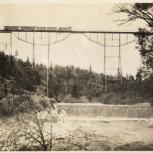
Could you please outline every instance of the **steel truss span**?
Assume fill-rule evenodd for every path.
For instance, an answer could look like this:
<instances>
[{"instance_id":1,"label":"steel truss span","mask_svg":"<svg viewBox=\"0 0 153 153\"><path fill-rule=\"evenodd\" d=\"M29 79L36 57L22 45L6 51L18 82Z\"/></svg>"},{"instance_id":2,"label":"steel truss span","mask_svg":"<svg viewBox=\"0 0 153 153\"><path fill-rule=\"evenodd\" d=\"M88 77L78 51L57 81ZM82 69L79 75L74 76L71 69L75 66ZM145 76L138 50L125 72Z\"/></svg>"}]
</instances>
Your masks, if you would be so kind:
<instances>
[{"instance_id":1,"label":"steel truss span","mask_svg":"<svg viewBox=\"0 0 153 153\"><path fill-rule=\"evenodd\" d=\"M107 92L108 80L107 75L107 61L110 57L114 57L117 58L118 62L117 71L117 77L116 79L120 81L121 85L122 83L122 56L122 51L121 47L132 43L135 42L135 37L135 36L146 35L152 35L153 33L145 31L146 30L141 29L140 28L138 32L134 31L100 31L80 30L74 30L73 31L71 27L47 27L27 26L4 26L4 28L0 29L0 33L8 33L10 36L10 53L12 56L12 48L13 44L12 37L14 36L19 40L31 45L32 45L32 65L34 69L35 61L35 53L36 49L35 46L47 46L47 73L47 79L46 77L47 83L47 89L46 94L48 97L49 88L48 90L49 78L49 74L50 58L50 54L51 46L55 44L59 43L67 39L72 34L81 34L87 38L90 42L94 43L103 47L104 55L103 67L104 79L104 91ZM36 35L34 35L38 32L41 33L41 37L42 37L42 33L46 33L48 34L47 41L45 44L40 43L39 45L36 41ZM109 56L106 54L108 46L109 47L118 48L118 55L116 56ZM56 34L56 40L53 42L51 42L51 36L52 32ZM111 35L111 40L112 44L107 44L107 39L106 35ZM33 33L32 38L33 38L30 42L27 37L28 33ZM124 35L126 35L126 42L122 43L121 42L122 37L120 37ZM63 35L67 35L59 39L57 38L59 32ZM20 36L20 32L21 33L24 32L25 34L25 39L21 37ZM130 40L128 37L129 35L133 35L134 39ZM99 35L103 36L102 41L100 41L99 36ZM117 45L113 44L114 40L117 40ZM92 38L91 35L96 35L96 38ZM114 38L114 35L118 35L117 39Z\"/></svg>"},{"instance_id":2,"label":"steel truss span","mask_svg":"<svg viewBox=\"0 0 153 153\"><path fill-rule=\"evenodd\" d=\"M4 26L4 28L2 29L0 29L0 33L4 33L19 32L51 32L68 33L79 33L77 34L86 33L95 33L112 34L126 34L143 35L152 35L153 33L151 32L144 32L143 30L141 31L102 31L86 30L72 30L72 27L45 27L29 26Z\"/></svg>"}]
</instances>

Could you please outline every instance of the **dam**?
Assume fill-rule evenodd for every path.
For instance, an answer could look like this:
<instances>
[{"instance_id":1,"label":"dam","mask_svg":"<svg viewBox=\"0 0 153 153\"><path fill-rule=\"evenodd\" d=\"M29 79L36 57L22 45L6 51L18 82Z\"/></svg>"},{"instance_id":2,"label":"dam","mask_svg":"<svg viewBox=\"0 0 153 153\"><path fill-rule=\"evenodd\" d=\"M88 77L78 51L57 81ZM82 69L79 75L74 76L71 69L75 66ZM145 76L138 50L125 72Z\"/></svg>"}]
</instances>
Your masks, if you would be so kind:
<instances>
[{"instance_id":1,"label":"dam","mask_svg":"<svg viewBox=\"0 0 153 153\"><path fill-rule=\"evenodd\" d=\"M123 118L152 118L153 116L153 107L152 107L148 104L142 105L144 104L128 105L109 105L98 103L58 103L57 106L58 111L65 111L68 116L87 117L106 117Z\"/></svg>"}]
</instances>

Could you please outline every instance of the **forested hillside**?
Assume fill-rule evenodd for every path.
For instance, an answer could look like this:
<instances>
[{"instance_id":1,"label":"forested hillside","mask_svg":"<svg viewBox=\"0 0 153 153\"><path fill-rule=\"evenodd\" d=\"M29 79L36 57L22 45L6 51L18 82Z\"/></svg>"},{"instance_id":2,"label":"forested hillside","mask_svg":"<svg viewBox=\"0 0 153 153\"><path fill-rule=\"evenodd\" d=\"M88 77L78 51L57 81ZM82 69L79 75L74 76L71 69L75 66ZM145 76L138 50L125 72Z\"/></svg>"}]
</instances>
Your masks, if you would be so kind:
<instances>
[{"instance_id":1,"label":"forested hillside","mask_svg":"<svg viewBox=\"0 0 153 153\"><path fill-rule=\"evenodd\" d=\"M120 80L117 80L117 77L107 76L107 93L104 92L104 75L93 72L91 67L87 70L76 67L70 65L65 67L57 65L53 67L51 64L49 71L49 98L53 97L59 102L63 101L66 102L97 102L118 104L122 103L123 104L132 104L138 102L144 101L144 99L152 98L153 85L152 87L153 78L152 75L149 78L142 80L141 73L140 69L136 76L136 80L132 75L126 78L122 77L123 81L121 85ZM20 59L16 59L15 57L6 55L1 52L0 55L0 66L1 92L0 94L1 98L9 94L10 93L14 94L18 94L24 90L32 91L42 95L46 95L47 73L47 68L43 65L37 65L37 64L33 67L29 60L25 62ZM8 90L6 81L10 85Z\"/></svg>"}]
</instances>

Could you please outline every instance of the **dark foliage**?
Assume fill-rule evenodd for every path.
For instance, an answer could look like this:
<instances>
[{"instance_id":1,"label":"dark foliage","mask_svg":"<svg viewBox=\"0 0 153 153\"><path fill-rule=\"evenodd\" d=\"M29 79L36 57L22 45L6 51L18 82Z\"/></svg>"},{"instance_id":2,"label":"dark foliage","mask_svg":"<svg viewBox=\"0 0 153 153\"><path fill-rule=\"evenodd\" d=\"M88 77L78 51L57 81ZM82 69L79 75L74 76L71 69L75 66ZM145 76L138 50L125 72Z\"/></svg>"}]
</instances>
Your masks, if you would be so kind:
<instances>
[{"instance_id":1,"label":"dark foliage","mask_svg":"<svg viewBox=\"0 0 153 153\"><path fill-rule=\"evenodd\" d=\"M12 56L5 55L4 53L0 52L0 76L3 78L1 79L6 78L9 80L11 80L13 79L16 83L18 87L19 88L20 88L31 91L35 91L36 87L36 86L40 84L40 76L38 72L38 71L32 69L32 66L28 60L25 62L20 59L16 59Z\"/></svg>"},{"instance_id":2,"label":"dark foliage","mask_svg":"<svg viewBox=\"0 0 153 153\"><path fill-rule=\"evenodd\" d=\"M107 76L107 93L104 92L104 75L93 72L91 67L87 70L82 69L70 65L65 67L57 65L53 66L50 66L49 71L49 97L54 97L58 102L62 101L65 96L70 95L74 98L84 102L80 99L87 99L84 101L93 101L108 103L116 103L114 104L120 103L125 104L129 103L131 104L136 102L137 97L147 97L152 98L153 85L149 83L153 81L153 77L147 78L149 79L142 80L142 71L138 71L137 75L135 80L133 76L126 77L122 77L122 82L115 77L111 76ZM0 75L2 79L4 78L10 80L14 80L16 84L17 88L32 91L37 91L38 88L42 95L46 95L46 87L47 83L46 80L47 74L47 70L46 66L42 65L35 65L32 69L32 65L28 60L25 62L20 59L16 59L12 56L5 55L4 53L0 53ZM131 101L123 101L130 96ZM115 95L117 97L116 101L112 100ZM110 101L107 100L110 99Z\"/></svg>"}]
</instances>

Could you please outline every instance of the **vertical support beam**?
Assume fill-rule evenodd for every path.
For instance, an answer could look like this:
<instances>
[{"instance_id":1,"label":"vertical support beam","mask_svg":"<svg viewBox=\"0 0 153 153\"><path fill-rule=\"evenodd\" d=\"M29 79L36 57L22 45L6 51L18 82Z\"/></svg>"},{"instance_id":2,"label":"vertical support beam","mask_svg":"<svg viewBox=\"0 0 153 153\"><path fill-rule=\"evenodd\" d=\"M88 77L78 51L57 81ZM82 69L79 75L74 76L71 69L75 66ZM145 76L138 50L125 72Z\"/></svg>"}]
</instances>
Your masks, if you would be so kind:
<instances>
[{"instance_id":1,"label":"vertical support beam","mask_svg":"<svg viewBox=\"0 0 153 153\"><path fill-rule=\"evenodd\" d=\"M140 64L139 68L140 70L142 66L141 63L141 55L140 58Z\"/></svg>"},{"instance_id":2,"label":"vertical support beam","mask_svg":"<svg viewBox=\"0 0 153 153\"><path fill-rule=\"evenodd\" d=\"M119 77L122 85L122 76L121 63L121 35L119 33L119 50L118 63L118 79Z\"/></svg>"},{"instance_id":3,"label":"vertical support beam","mask_svg":"<svg viewBox=\"0 0 153 153\"><path fill-rule=\"evenodd\" d=\"M18 40L20 36L19 30L18 33Z\"/></svg>"},{"instance_id":4,"label":"vertical support beam","mask_svg":"<svg viewBox=\"0 0 153 153\"><path fill-rule=\"evenodd\" d=\"M27 42L27 32L25 32L25 39Z\"/></svg>"},{"instance_id":5,"label":"vertical support beam","mask_svg":"<svg viewBox=\"0 0 153 153\"><path fill-rule=\"evenodd\" d=\"M35 60L35 33L33 31L33 48L32 61L32 67L34 70Z\"/></svg>"},{"instance_id":6,"label":"vertical support beam","mask_svg":"<svg viewBox=\"0 0 153 153\"><path fill-rule=\"evenodd\" d=\"M89 33L89 38L92 39L92 33Z\"/></svg>"},{"instance_id":7,"label":"vertical support beam","mask_svg":"<svg viewBox=\"0 0 153 153\"><path fill-rule=\"evenodd\" d=\"M42 31L41 33L41 41L42 39Z\"/></svg>"},{"instance_id":8,"label":"vertical support beam","mask_svg":"<svg viewBox=\"0 0 153 153\"><path fill-rule=\"evenodd\" d=\"M113 46L114 36L112 32L112 48Z\"/></svg>"},{"instance_id":9,"label":"vertical support beam","mask_svg":"<svg viewBox=\"0 0 153 153\"><path fill-rule=\"evenodd\" d=\"M48 55L47 68L47 97L49 97L49 72L50 64L49 66L50 56L50 33L48 33L48 53L47 57Z\"/></svg>"},{"instance_id":10,"label":"vertical support beam","mask_svg":"<svg viewBox=\"0 0 153 153\"><path fill-rule=\"evenodd\" d=\"M127 36L127 42L125 43L128 43L128 33Z\"/></svg>"},{"instance_id":11,"label":"vertical support beam","mask_svg":"<svg viewBox=\"0 0 153 153\"><path fill-rule=\"evenodd\" d=\"M57 43L57 37L58 33L56 32L55 40Z\"/></svg>"},{"instance_id":12,"label":"vertical support beam","mask_svg":"<svg viewBox=\"0 0 153 153\"><path fill-rule=\"evenodd\" d=\"M99 36L97 32L97 45L98 43L99 39L98 41L98 36Z\"/></svg>"},{"instance_id":13,"label":"vertical support beam","mask_svg":"<svg viewBox=\"0 0 153 153\"><path fill-rule=\"evenodd\" d=\"M106 67L106 34L104 34L104 92L107 92L107 80Z\"/></svg>"},{"instance_id":14,"label":"vertical support beam","mask_svg":"<svg viewBox=\"0 0 153 153\"><path fill-rule=\"evenodd\" d=\"M10 32L10 55L12 55L12 32Z\"/></svg>"},{"instance_id":15,"label":"vertical support beam","mask_svg":"<svg viewBox=\"0 0 153 153\"><path fill-rule=\"evenodd\" d=\"M140 55L140 69L142 69L143 63L143 59L141 55L142 54L138 54Z\"/></svg>"}]
</instances>

